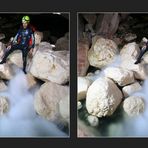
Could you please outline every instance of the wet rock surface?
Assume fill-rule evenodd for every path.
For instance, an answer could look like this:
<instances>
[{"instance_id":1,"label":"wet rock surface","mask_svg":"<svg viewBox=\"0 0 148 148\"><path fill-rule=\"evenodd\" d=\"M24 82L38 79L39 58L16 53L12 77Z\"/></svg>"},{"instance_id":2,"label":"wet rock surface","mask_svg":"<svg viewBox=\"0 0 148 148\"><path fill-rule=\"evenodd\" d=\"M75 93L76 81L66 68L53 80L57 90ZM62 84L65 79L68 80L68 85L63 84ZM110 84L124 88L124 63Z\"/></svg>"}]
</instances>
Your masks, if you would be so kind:
<instances>
[{"instance_id":1,"label":"wet rock surface","mask_svg":"<svg viewBox=\"0 0 148 148\"><path fill-rule=\"evenodd\" d=\"M136 60L140 53L142 47L145 45L144 42L148 36L147 21L148 17L147 15L135 14L109 13L110 14L97 13L86 15L88 14L83 13L79 15L79 31L78 35L79 39L87 38L90 42L90 47L88 50L88 56L85 56L84 61L89 61L87 72L83 74L83 78L88 78L92 83L86 87L85 92L86 96L83 100L79 100L78 105L78 123L80 122L81 126L78 131L79 131L80 137L104 136L148 136L147 127L148 116L147 102L148 104L147 97L148 97L147 90L148 82L147 78L148 74L147 63L148 63L147 56L147 52L143 57L139 64L134 64ZM146 130L140 128L141 124ZM81 82L79 85L85 84ZM78 94L79 97L79 91Z\"/></svg>"}]
</instances>

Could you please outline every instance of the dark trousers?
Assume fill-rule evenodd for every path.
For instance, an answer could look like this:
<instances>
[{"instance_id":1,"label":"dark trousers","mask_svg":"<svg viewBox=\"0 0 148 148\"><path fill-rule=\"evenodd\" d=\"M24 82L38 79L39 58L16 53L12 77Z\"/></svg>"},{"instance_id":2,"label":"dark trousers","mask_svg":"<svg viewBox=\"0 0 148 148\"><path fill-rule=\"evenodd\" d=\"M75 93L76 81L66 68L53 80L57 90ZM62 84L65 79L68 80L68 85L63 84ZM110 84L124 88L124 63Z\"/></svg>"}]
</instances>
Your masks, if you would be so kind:
<instances>
[{"instance_id":1,"label":"dark trousers","mask_svg":"<svg viewBox=\"0 0 148 148\"><path fill-rule=\"evenodd\" d=\"M28 53L30 49L26 46L20 45L13 45L10 50L6 51L6 52L3 58L2 63L5 63L7 59L7 58L13 51L17 50L21 50L22 52L23 66L23 71L26 72L27 58Z\"/></svg>"},{"instance_id":2,"label":"dark trousers","mask_svg":"<svg viewBox=\"0 0 148 148\"><path fill-rule=\"evenodd\" d=\"M140 52L139 57L138 55L137 61L140 62L143 55L148 51L148 47L145 48L147 49L142 49Z\"/></svg>"}]
</instances>

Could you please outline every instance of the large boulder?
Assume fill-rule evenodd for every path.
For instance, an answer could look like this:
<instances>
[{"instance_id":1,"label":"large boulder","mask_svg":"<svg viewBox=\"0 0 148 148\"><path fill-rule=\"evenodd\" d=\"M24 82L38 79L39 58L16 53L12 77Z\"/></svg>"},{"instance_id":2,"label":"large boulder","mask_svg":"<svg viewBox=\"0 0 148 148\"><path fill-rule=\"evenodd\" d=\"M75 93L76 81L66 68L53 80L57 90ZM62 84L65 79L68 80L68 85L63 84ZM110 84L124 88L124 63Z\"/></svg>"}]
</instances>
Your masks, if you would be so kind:
<instances>
[{"instance_id":1,"label":"large boulder","mask_svg":"<svg viewBox=\"0 0 148 148\"><path fill-rule=\"evenodd\" d=\"M97 19L97 15L95 14L82 14L84 19L90 24L95 25Z\"/></svg>"},{"instance_id":2,"label":"large boulder","mask_svg":"<svg viewBox=\"0 0 148 148\"><path fill-rule=\"evenodd\" d=\"M9 80L12 79L13 75L12 69L10 67L7 63L3 64L0 64L0 78L3 79Z\"/></svg>"},{"instance_id":3,"label":"large boulder","mask_svg":"<svg viewBox=\"0 0 148 148\"><path fill-rule=\"evenodd\" d=\"M39 50L43 51L50 50L52 51L53 49L52 50L52 46L49 42L43 41L45 42L40 42L39 44L35 45L34 50L33 48L33 53L31 54L35 55L36 51Z\"/></svg>"},{"instance_id":4,"label":"large boulder","mask_svg":"<svg viewBox=\"0 0 148 148\"><path fill-rule=\"evenodd\" d=\"M136 42L131 42L133 43L129 43L125 45L124 46L121 50L120 53L122 61L123 60L125 60L130 57L132 58L132 57L136 59L136 58L139 54L140 53L140 49L137 43L136 45Z\"/></svg>"},{"instance_id":5,"label":"large boulder","mask_svg":"<svg viewBox=\"0 0 148 148\"><path fill-rule=\"evenodd\" d=\"M121 65L120 63L120 67L122 67L122 68L130 70L134 72L134 74L135 78L141 80L145 80L147 77L147 75L144 63L134 64L136 60L135 58L131 57L127 57L126 59L122 60Z\"/></svg>"},{"instance_id":6,"label":"large boulder","mask_svg":"<svg viewBox=\"0 0 148 148\"><path fill-rule=\"evenodd\" d=\"M48 83L44 83L40 88L39 91L36 92L34 100L34 106L37 113L41 116L47 119L48 120L53 121L60 120L61 117L63 120L62 116L67 119L69 113L64 112L67 111L69 111L69 102L67 99L69 99L69 87L65 86L62 86L55 83L50 82L46 82ZM67 100L68 102L64 102ZM64 100L61 102L59 101ZM59 112L62 111L61 113ZM62 105L59 105L60 104Z\"/></svg>"},{"instance_id":7,"label":"large boulder","mask_svg":"<svg viewBox=\"0 0 148 148\"><path fill-rule=\"evenodd\" d=\"M9 63L17 65L20 69L21 68L23 67L22 52L19 50L17 50L15 51L9 55L8 60Z\"/></svg>"},{"instance_id":8,"label":"large boulder","mask_svg":"<svg viewBox=\"0 0 148 148\"><path fill-rule=\"evenodd\" d=\"M88 57L89 44L88 40L87 40L83 39L85 40L80 40L78 41L77 56L77 72L78 76L85 76L89 66Z\"/></svg>"},{"instance_id":9,"label":"large boulder","mask_svg":"<svg viewBox=\"0 0 148 148\"><path fill-rule=\"evenodd\" d=\"M137 44L134 42L130 43L129 43L125 45L122 49L120 53L122 61L121 63L121 67L129 70L133 71L136 79L145 80L147 77L147 75L145 67L145 63L142 62L138 64L134 64L137 58L140 53L140 49L138 45L139 44Z\"/></svg>"},{"instance_id":10,"label":"large boulder","mask_svg":"<svg viewBox=\"0 0 148 148\"><path fill-rule=\"evenodd\" d=\"M36 86L37 85L37 81L33 76L31 73L27 73L26 78L28 86L29 90L30 89Z\"/></svg>"},{"instance_id":11,"label":"large boulder","mask_svg":"<svg viewBox=\"0 0 148 148\"><path fill-rule=\"evenodd\" d=\"M109 78L114 80L114 81L118 83L118 85L122 86L126 86L125 85L133 83L135 81L133 72L132 71L117 67L109 67L104 70L105 76Z\"/></svg>"},{"instance_id":12,"label":"large boulder","mask_svg":"<svg viewBox=\"0 0 148 148\"><path fill-rule=\"evenodd\" d=\"M146 52L143 57L144 58L142 58L145 64L148 64L148 53Z\"/></svg>"},{"instance_id":13,"label":"large boulder","mask_svg":"<svg viewBox=\"0 0 148 148\"><path fill-rule=\"evenodd\" d=\"M60 100L59 105L59 110L60 114L64 120L68 123L70 122L70 101L69 96L66 97Z\"/></svg>"},{"instance_id":14,"label":"large boulder","mask_svg":"<svg viewBox=\"0 0 148 148\"><path fill-rule=\"evenodd\" d=\"M124 87L123 86L122 91L124 95L124 97L128 97L132 94L142 89L141 84L140 86L139 82L136 82L132 84Z\"/></svg>"},{"instance_id":15,"label":"large boulder","mask_svg":"<svg viewBox=\"0 0 148 148\"><path fill-rule=\"evenodd\" d=\"M8 98L3 96L0 96L0 116L7 112L9 107Z\"/></svg>"},{"instance_id":16,"label":"large boulder","mask_svg":"<svg viewBox=\"0 0 148 148\"><path fill-rule=\"evenodd\" d=\"M118 28L120 20L119 15L118 13L110 13L108 14L102 14L98 15L97 20L95 27L96 31L97 34L107 36L105 37L110 37L114 35Z\"/></svg>"},{"instance_id":17,"label":"large boulder","mask_svg":"<svg viewBox=\"0 0 148 148\"><path fill-rule=\"evenodd\" d=\"M93 43L91 48L88 53L88 58L90 65L98 68L102 68L112 63L115 56L117 55L118 51L117 46L115 42L109 39L101 38L100 38L94 42Z\"/></svg>"},{"instance_id":18,"label":"large boulder","mask_svg":"<svg viewBox=\"0 0 148 148\"><path fill-rule=\"evenodd\" d=\"M104 77L104 78L101 77L92 83L92 84L89 88L87 92L86 99L86 107L89 113L92 115L100 117L107 116L111 116L114 112L118 106L121 102L122 98L123 97L121 92L114 82L108 78Z\"/></svg>"},{"instance_id":19,"label":"large boulder","mask_svg":"<svg viewBox=\"0 0 148 148\"><path fill-rule=\"evenodd\" d=\"M0 82L0 92L3 91L7 90L8 87L6 85L1 79Z\"/></svg>"},{"instance_id":20,"label":"large boulder","mask_svg":"<svg viewBox=\"0 0 148 148\"><path fill-rule=\"evenodd\" d=\"M53 51L47 48L44 48L42 51L42 48L38 48L38 49L35 54L32 60L32 62L30 66L30 73L35 77L44 81L49 81L54 82L59 84L63 84L69 81L69 51Z\"/></svg>"},{"instance_id":21,"label":"large boulder","mask_svg":"<svg viewBox=\"0 0 148 148\"><path fill-rule=\"evenodd\" d=\"M144 104L144 99L142 97L136 96L133 96L126 98L123 103L123 108L126 113L130 116L135 116L140 114L144 112L145 102Z\"/></svg>"},{"instance_id":22,"label":"large boulder","mask_svg":"<svg viewBox=\"0 0 148 148\"><path fill-rule=\"evenodd\" d=\"M43 36L43 32L35 31L34 34L35 39L35 43L36 45L40 44L41 40L42 42Z\"/></svg>"},{"instance_id":23,"label":"large boulder","mask_svg":"<svg viewBox=\"0 0 148 148\"><path fill-rule=\"evenodd\" d=\"M0 61L1 61L4 54L4 51L6 47L5 44L4 45L1 41L0 44Z\"/></svg>"},{"instance_id":24,"label":"large boulder","mask_svg":"<svg viewBox=\"0 0 148 148\"><path fill-rule=\"evenodd\" d=\"M56 42L55 46L56 48L55 49L59 51L65 50L69 50L69 33L68 33L63 37L59 38Z\"/></svg>"},{"instance_id":25,"label":"large boulder","mask_svg":"<svg viewBox=\"0 0 148 148\"><path fill-rule=\"evenodd\" d=\"M77 100L81 100L86 98L86 94L88 89L91 84L91 80L88 79L84 77L78 77L78 87Z\"/></svg>"}]
</instances>

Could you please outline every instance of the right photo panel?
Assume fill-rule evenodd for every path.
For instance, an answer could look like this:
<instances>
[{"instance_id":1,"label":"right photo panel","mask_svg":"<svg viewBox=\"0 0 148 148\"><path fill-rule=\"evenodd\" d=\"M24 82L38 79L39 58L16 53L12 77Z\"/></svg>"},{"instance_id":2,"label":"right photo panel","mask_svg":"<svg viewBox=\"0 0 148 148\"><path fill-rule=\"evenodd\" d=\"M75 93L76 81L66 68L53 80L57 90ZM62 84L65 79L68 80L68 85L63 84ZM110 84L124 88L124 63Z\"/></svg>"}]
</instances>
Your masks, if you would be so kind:
<instances>
[{"instance_id":1,"label":"right photo panel","mask_svg":"<svg viewBox=\"0 0 148 148\"><path fill-rule=\"evenodd\" d=\"M107 137L148 137L148 51L148 13L112 12L104 13L106 12L80 13L77 14L77 21L78 23L77 32L77 89L77 137L96 137L100 138Z\"/></svg>"}]
</instances>

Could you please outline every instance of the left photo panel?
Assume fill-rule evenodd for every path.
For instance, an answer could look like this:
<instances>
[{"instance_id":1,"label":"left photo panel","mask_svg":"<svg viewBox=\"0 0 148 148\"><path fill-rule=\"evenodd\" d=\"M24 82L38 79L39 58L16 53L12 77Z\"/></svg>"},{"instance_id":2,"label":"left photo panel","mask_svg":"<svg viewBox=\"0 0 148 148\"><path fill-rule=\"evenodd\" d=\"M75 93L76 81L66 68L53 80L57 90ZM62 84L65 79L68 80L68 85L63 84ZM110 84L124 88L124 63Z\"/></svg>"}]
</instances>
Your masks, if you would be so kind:
<instances>
[{"instance_id":1,"label":"left photo panel","mask_svg":"<svg viewBox=\"0 0 148 148\"><path fill-rule=\"evenodd\" d=\"M0 137L42 137L44 138L49 137L70 138L70 73L70 24L70 14L67 12L54 12L38 13L34 12L26 13L6 13L0 12Z\"/></svg>"}]
</instances>

